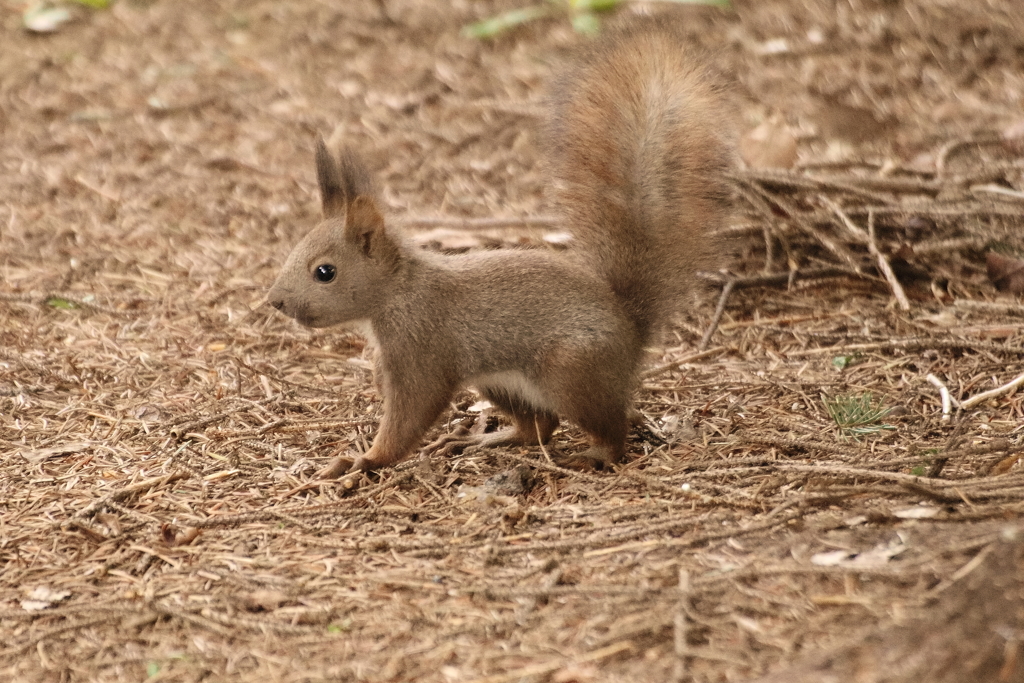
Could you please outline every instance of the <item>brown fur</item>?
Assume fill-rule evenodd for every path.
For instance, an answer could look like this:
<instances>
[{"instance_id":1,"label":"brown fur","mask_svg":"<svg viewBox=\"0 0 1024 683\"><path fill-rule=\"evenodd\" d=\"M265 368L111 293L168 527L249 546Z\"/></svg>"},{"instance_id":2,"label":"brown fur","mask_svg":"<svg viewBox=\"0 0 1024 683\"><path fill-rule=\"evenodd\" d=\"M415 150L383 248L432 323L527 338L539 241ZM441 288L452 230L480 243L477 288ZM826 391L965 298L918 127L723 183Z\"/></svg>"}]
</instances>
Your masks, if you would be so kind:
<instances>
[{"instance_id":1,"label":"brown fur","mask_svg":"<svg viewBox=\"0 0 1024 683\"><path fill-rule=\"evenodd\" d=\"M293 250L267 298L273 306L306 325L361 324L377 347L377 379L386 410L372 448L352 465L353 471L393 465L413 452L460 386L471 384L513 419L515 430L476 439L487 444L547 441L562 416L579 425L592 440L587 457L614 463L624 455L631 401L645 347L692 294L695 270L712 256L707 231L720 225L726 214L725 170L732 159L723 134L723 112L713 80L689 57L672 29L656 21L642 21L583 54L558 87L551 130L557 202L577 243L566 255L529 249L442 256L412 249L385 226L365 172L349 152L334 160L320 141L316 158L326 219ZM337 273L331 282L316 281L318 266L332 265ZM340 458L327 472L338 475L345 460Z\"/></svg>"}]
</instances>

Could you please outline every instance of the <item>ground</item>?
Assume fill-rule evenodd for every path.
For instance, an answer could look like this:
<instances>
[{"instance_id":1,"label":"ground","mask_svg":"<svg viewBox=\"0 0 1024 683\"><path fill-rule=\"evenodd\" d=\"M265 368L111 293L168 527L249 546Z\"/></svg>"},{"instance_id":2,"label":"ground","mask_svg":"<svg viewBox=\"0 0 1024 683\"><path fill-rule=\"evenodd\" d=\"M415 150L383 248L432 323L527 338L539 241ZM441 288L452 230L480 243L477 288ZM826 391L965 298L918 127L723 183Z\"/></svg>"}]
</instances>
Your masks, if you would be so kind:
<instances>
[{"instance_id":1,"label":"ground","mask_svg":"<svg viewBox=\"0 0 1024 683\"><path fill-rule=\"evenodd\" d=\"M1021 520L1023 390L969 400L1011 381L1022 372L1024 306L986 272L986 254L1024 254L1024 18L1016 0L734 0L732 8L632 2L606 23L624 22L637 10L680 13L693 43L705 46L733 89L746 159L761 168L736 168L736 213L723 236L723 269L704 278L700 302L655 354L637 400L649 424L630 438L628 461L607 471L565 469L547 456L581 449L583 436L570 425L542 449L501 449L419 460L347 484L318 482L315 472L337 453L366 449L381 413L362 339L340 330L306 331L261 303L290 247L318 220L312 148L316 133L343 139L370 158L389 216L428 249L480 248L517 242L543 246L559 230L545 201L541 130L545 86L560 60L581 40L564 17L538 20L489 42L461 36L460 27L517 5L466 0L120 1L105 9L71 6L71 21L45 35L24 30L21 2L2 0L0 15L0 678L21 681L482 681L800 680L821 654L857 642L900 645L884 635L909 623L924 642L954 616L985 606L986 577L1021 569L1002 552ZM965 617L960 646L999 638L998 680L1023 680L1012 629L971 631ZM474 398L466 393L431 436L469 418ZM894 668L858 680L922 680L907 658L908 678ZM939 385L956 400L944 418Z\"/></svg>"}]
</instances>

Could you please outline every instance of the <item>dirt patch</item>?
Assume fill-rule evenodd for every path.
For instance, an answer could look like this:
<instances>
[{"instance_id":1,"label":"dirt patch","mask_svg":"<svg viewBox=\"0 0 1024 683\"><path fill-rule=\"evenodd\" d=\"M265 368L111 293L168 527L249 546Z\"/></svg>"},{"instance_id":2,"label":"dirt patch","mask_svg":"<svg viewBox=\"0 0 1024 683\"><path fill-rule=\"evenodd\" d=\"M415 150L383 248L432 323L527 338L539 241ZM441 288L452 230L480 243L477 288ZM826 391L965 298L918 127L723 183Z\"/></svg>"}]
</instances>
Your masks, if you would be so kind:
<instances>
[{"instance_id":1,"label":"dirt patch","mask_svg":"<svg viewBox=\"0 0 1024 683\"><path fill-rule=\"evenodd\" d=\"M314 482L314 473L339 450L366 447L380 413L359 339L342 331L305 331L260 304L289 248L318 218L311 150L315 132L336 133L370 156L391 215L429 244L452 247L538 241L548 229L539 127L545 84L562 54L579 40L565 21L542 20L488 44L458 36L459 26L516 5L490 2L118 2L104 12L75 8L74 20L49 36L23 32L19 3L0 3L0 674L12 680L252 680L489 681L742 680L785 668L810 653L944 609L990 555L1022 513L1021 430L1024 392L1009 390L943 415L939 383L960 403L1009 382L1022 372L1024 307L988 281L985 254L1024 254L1024 18L1013 0L974 6L937 0L737 1L733 10L681 7L690 33L734 79L744 133L769 120L797 143L795 168L738 172L726 272L709 276L705 302L675 328L638 397L651 428L631 439L629 461L612 473L558 468L539 449L478 451L447 460L410 461L350 488ZM1015 641L1009 636L999 674L1020 681ZM563 452L583 447L582 435L568 427L551 446ZM436 432L473 415L467 393Z\"/></svg>"}]
</instances>

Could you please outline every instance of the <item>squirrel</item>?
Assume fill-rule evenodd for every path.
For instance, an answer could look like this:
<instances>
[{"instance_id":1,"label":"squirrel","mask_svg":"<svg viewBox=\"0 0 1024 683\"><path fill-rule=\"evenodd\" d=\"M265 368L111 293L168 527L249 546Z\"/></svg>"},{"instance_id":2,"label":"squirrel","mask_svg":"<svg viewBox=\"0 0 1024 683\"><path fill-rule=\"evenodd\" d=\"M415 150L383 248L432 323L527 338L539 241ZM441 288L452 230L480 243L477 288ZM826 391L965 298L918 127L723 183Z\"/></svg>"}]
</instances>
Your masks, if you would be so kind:
<instances>
[{"instance_id":1,"label":"squirrel","mask_svg":"<svg viewBox=\"0 0 1024 683\"><path fill-rule=\"evenodd\" d=\"M510 249L449 255L415 249L386 224L368 172L351 150L332 157L321 137L317 139L316 170L325 218L293 249L268 295L268 304L308 327L322 327L345 323L364 333L375 350L375 381L385 403L378 433L367 453L354 459L338 455L320 475L326 478L393 465L412 454L458 390L469 384L513 421L514 428L465 438L466 443L489 445L534 445L547 442L563 417L581 427L591 447L577 456L611 465L623 459L645 349L691 300L697 285L696 271L714 261L713 232L727 219L730 195L726 175L734 159L722 86L701 60L688 52L680 30L666 20L642 19L582 50L554 85L548 136L555 205L572 237L568 250Z\"/></svg>"}]
</instances>

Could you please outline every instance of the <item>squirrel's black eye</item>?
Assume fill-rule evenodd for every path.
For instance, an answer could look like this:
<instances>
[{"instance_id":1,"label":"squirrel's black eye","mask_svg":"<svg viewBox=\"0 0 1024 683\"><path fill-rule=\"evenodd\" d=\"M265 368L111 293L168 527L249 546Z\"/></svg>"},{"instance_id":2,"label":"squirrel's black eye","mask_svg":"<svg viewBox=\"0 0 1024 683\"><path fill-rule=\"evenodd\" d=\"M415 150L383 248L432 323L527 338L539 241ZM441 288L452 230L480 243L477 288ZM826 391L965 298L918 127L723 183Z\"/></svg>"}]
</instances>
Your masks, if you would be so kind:
<instances>
[{"instance_id":1,"label":"squirrel's black eye","mask_svg":"<svg viewBox=\"0 0 1024 683\"><path fill-rule=\"evenodd\" d=\"M314 269L313 276L318 282L325 283L331 282L336 277L336 269L333 265L327 264L321 264Z\"/></svg>"}]
</instances>

